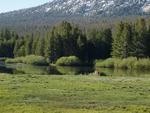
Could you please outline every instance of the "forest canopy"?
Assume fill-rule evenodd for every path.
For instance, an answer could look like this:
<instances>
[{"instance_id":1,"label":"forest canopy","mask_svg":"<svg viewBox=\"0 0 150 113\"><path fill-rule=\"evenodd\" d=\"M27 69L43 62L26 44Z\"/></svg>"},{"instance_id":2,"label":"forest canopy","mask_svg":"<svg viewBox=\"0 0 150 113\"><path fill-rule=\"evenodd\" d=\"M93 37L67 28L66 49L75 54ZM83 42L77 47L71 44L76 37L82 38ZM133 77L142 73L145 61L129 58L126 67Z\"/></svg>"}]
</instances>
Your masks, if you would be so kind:
<instances>
[{"instance_id":1,"label":"forest canopy","mask_svg":"<svg viewBox=\"0 0 150 113\"><path fill-rule=\"evenodd\" d=\"M110 57L121 58L135 57L139 58L148 57L150 56L150 23L144 19L142 18L141 18L136 20L136 22L121 22L121 21L117 23L114 29L108 28L110 27L99 28L95 29L95 28L86 30L82 30L76 25L71 24L68 22L64 21L50 29L46 30L46 32L27 33L21 36L19 35L15 32L8 29L4 29L0 31L0 57L10 57L10 58L30 55L34 55L43 56L49 59L49 62L54 63L56 62L58 58L65 56L77 56L81 60L85 62L90 62L96 59L105 59Z\"/></svg>"}]
</instances>

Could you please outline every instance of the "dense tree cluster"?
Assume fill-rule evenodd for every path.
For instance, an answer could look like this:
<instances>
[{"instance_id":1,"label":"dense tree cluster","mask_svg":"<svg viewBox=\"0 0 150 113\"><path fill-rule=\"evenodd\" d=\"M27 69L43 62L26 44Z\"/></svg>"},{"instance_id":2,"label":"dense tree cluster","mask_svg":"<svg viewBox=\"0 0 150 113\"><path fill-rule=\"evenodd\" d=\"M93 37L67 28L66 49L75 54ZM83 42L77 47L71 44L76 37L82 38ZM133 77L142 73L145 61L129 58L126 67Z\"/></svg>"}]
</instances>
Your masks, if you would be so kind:
<instances>
[{"instance_id":1,"label":"dense tree cluster","mask_svg":"<svg viewBox=\"0 0 150 113\"><path fill-rule=\"evenodd\" d=\"M36 55L43 56L49 59L50 62L52 63L56 62L57 59L63 56L75 56L79 57L82 61L87 62L93 61L95 59L104 59L112 56L115 57L122 58L126 58L132 56L139 57L137 58L144 57L149 57L150 55L150 23L148 22L144 19L139 19L135 22L119 22L115 28L115 30L107 27L107 28L94 29L82 30L77 26L76 26L64 21L62 23L55 26L51 29L44 32L30 33L28 33L20 37L17 33L9 31L8 29L2 30L0 32L0 57L15 57L31 55Z\"/></svg>"},{"instance_id":2,"label":"dense tree cluster","mask_svg":"<svg viewBox=\"0 0 150 113\"><path fill-rule=\"evenodd\" d=\"M41 34L39 32L33 35L34 34L27 34L21 37L20 37L16 34L14 34L9 31L7 31L10 36L1 36L6 41L2 41L7 45L9 50L4 49L1 43L1 50L12 55L7 55L2 52L0 52L1 53L1 57L14 57L25 56L33 54L35 55L44 56L48 58L50 62L54 62L59 58L63 56L73 56L73 55L78 57L83 61L88 62L94 59L105 58L109 57L110 56L111 48L111 43L112 39L111 34L111 29L107 29L97 30L96 29L84 32L77 27L79 26L72 25L69 23L64 21L60 24L52 28L51 30ZM8 45L11 42L12 45ZM0 33L3 34L3 32ZM7 34L8 33L4 34L7 35Z\"/></svg>"},{"instance_id":3,"label":"dense tree cluster","mask_svg":"<svg viewBox=\"0 0 150 113\"><path fill-rule=\"evenodd\" d=\"M145 57L149 57L150 55L149 44L150 46L150 25L144 20L146 19L138 19L135 23L119 22L121 23L117 24L116 30L115 30L113 35L112 52L112 56L115 57L122 58L126 58L132 56L139 58Z\"/></svg>"},{"instance_id":4,"label":"dense tree cluster","mask_svg":"<svg viewBox=\"0 0 150 113\"><path fill-rule=\"evenodd\" d=\"M18 37L17 33L13 32L11 32L7 29L3 30L1 30L0 35L0 57L14 57L13 51L14 49L15 41L18 40L19 37Z\"/></svg>"}]
</instances>

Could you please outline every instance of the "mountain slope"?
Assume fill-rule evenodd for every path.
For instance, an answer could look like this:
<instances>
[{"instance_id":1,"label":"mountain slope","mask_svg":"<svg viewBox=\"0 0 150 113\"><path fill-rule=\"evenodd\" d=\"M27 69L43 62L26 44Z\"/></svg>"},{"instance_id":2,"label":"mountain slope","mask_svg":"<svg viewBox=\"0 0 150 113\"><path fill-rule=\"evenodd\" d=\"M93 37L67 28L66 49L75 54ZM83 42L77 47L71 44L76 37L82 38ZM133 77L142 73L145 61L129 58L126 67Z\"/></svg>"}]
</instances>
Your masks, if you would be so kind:
<instances>
[{"instance_id":1,"label":"mountain slope","mask_svg":"<svg viewBox=\"0 0 150 113\"><path fill-rule=\"evenodd\" d=\"M59 15L63 16L67 15L71 15L90 16L108 16L113 15L111 16L118 15L127 15L134 14L132 15L138 14L149 13L150 11L150 0L55 0L51 2L49 2L40 6L35 7L27 9L20 10L12 12L1 14L0 16L7 16L22 15L20 16L34 15L41 14L41 15L45 14L54 15Z\"/></svg>"},{"instance_id":2,"label":"mountain slope","mask_svg":"<svg viewBox=\"0 0 150 113\"><path fill-rule=\"evenodd\" d=\"M150 0L53 0L55 1L42 5L40 11L44 12L48 13L46 12L53 14L51 13L66 14L74 15L91 16L102 16L125 15L133 14L134 15L136 14L149 13L150 9Z\"/></svg>"},{"instance_id":3,"label":"mountain slope","mask_svg":"<svg viewBox=\"0 0 150 113\"><path fill-rule=\"evenodd\" d=\"M0 14L0 26L8 25L12 25L13 26L19 24L19 25L23 25L28 23L31 24L31 23L36 25L37 23L40 24L46 24L50 22L53 24L54 23L62 20L84 18L86 17L91 18L113 17L120 16L139 15L149 15L150 13L150 0L54 0L51 2L49 2L39 6L31 8L14 11L6 13Z\"/></svg>"}]
</instances>

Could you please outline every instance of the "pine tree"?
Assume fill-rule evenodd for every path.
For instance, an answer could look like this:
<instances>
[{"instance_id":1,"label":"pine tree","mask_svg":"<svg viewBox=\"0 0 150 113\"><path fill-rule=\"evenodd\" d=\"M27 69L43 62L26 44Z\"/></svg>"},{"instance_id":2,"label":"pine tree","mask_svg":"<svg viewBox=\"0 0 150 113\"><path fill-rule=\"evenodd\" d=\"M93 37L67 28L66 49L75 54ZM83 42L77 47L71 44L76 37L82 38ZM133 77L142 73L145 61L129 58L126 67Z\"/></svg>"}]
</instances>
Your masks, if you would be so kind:
<instances>
[{"instance_id":1,"label":"pine tree","mask_svg":"<svg viewBox=\"0 0 150 113\"><path fill-rule=\"evenodd\" d=\"M114 31L113 37L112 50L112 56L115 57L120 57L121 55L121 50L122 52L121 45L122 47L122 42L120 42L122 33L124 28L124 24L125 23L121 22L118 24L117 25L115 29L115 33Z\"/></svg>"},{"instance_id":2,"label":"pine tree","mask_svg":"<svg viewBox=\"0 0 150 113\"><path fill-rule=\"evenodd\" d=\"M47 59L49 59L50 53L50 42L51 32L49 32L51 31L47 32L45 39L45 45L44 54Z\"/></svg>"},{"instance_id":3,"label":"pine tree","mask_svg":"<svg viewBox=\"0 0 150 113\"><path fill-rule=\"evenodd\" d=\"M25 51L24 38L23 37L19 39L18 39L15 44L13 53L15 57L24 56L25 56Z\"/></svg>"},{"instance_id":4,"label":"pine tree","mask_svg":"<svg viewBox=\"0 0 150 113\"><path fill-rule=\"evenodd\" d=\"M146 22L145 19L139 19L135 24L135 28L134 35L132 43L133 43L133 50L132 55L139 58L144 57L146 53L146 46L147 32Z\"/></svg>"},{"instance_id":5,"label":"pine tree","mask_svg":"<svg viewBox=\"0 0 150 113\"><path fill-rule=\"evenodd\" d=\"M30 35L26 35L25 40L25 55L29 55L32 54L32 47L33 39L33 35L29 36Z\"/></svg>"},{"instance_id":6,"label":"pine tree","mask_svg":"<svg viewBox=\"0 0 150 113\"><path fill-rule=\"evenodd\" d=\"M146 56L150 57L150 21L149 19L148 24L147 36L146 41Z\"/></svg>"},{"instance_id":7,"label":"pine tree","mask_svg":"<svg viewBox=\"0 0 150 113\"><path fill-rule=\"evenodd\" d=\"M80 35L77 40L78 50L77 48L78 54L77 55L82 61L86 61L87 59L87 40L85 35Z\"/></svg>"},{"instance_id":8,"label":"pine tree","mask_svg":"<svg viewBox=\"0 0 150 113\"><path fill-rule=\"evenodd\" d=\"M7 28L6 30L5 28L3 37L7 40L11 39L11 33Z\"/></svg>"},{"instance_id":9,"label":"pine tree","mask_svg":"<svg viewBox=\"0 0 150 113\"><path fill-rule=\"evenodd\" d=\"M112 44L112 32L110 28L107 28L101 31L101 39L100 37L101 43L101 58L104 59L109 58L111 56Z\"/></svg>"},{"instance_id":10,"label":"pine tree","mask_svg":"<svg viewBox=\"0 0 150 113\"><path fill-rule=\"evenodd\" d=\"M32 42L32 47L31 54L36 54L36 49L38 41L38 38L36 37L35 36Z\"/></svg>"},{"instance_id":11,"label":"pine tree","mask_svg":"<svg viewBox=\"0 0 150 113\"><path fill-rule=\"evenodd\" d=\"M40 37L38 40L36 48L36 55L42 56L46 55L44 54L45 44L44 39Z\"/></svg>"},{"instance_id":12,"label":"pine tree","mask_svg":"<svg viewBox=\"0 0 150 113\"><path fill-rule=\"evenodd\" d=\"M56 61L59 57L63 56L63 52L62 45L61 37L55 32L55 27L52 31L51 38L50 36L50 41L49 52L50 50L49 55L50 53L49 59L51 63Z\"/></svg>"},{"instance_id":13,"label":"pine tree","mask_svg":"<svg viewBox=\"0 0 150 113\"><path fill-rule=\"evenodd\" d=\"M113 57L122 58L126 58L130 56L132 48L132 42L131 44L133 35L132 32L132 25L131 25L128 23L122 23L122 22L118 24L114 35L113 36L113 40L112 47L113 51L112 49L112 55Z\"/></svg>"},{"instance_id":14,"label":"pine tree","mask_svg":"<svg viewBox=\"0 0 150 113\"><path fill-rule=\"evenodd\" d=\"M25 56L25 46L23 44L19 49L17 54L20 58L20 56Z\"/></svg>"},{"instance_id":15,"label":"pine tree","mask_svg":"<svg viewBox=\"0 0 150 113\"><path fill-rule=\"evenodd\" d=\"M122 43L123 41L122 46L122 52L121 50L122 53L121 58L126 58L131 56L130 53L131 55L132 45L132 35L133 37L132 32L132 26L130 24L126 23L124 26L124 29L122 33Z\"/></svg>"}]
</instances>

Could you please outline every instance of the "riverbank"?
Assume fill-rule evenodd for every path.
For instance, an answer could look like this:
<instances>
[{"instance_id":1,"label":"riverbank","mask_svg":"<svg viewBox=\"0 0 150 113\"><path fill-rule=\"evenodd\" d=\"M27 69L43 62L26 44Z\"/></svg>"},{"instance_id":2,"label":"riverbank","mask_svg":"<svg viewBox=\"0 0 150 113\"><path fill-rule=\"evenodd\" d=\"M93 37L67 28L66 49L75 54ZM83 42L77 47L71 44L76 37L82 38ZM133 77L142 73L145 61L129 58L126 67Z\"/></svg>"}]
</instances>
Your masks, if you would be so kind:
<instances>
[{"instance_id":1,"label":"riverbank","mask_svg":"<svg viewBox=\"0 0 150 113\"><path fill-rule=\"evenodd\" d=\"M110 77L88 76L78 76L68 75L64 76L34 75L29 74L19 75L0 74L0 113L12 113L12 111L16 113L44 113L42 112L51 113L110 113L108 112L115 113L131 113L135 112L140 113L150 113L150 95L149 97L150 90L149 86L150 86L150 76L142 77Z\"/></svg>"},{"instance_id":2,"label":"riverbank","mask_svg":"<svg viewBox=\"0 0 150 113\"><path fill-rule=\"evenodd\" d=\"M130 58L123 59L111 58L104 60L98 60L94 61L97 63L95 63L96 67L108 68L112 68L125 69L136 69L149 70L150 68L150 59L148 58L137 59L136 57L128 57Z\"/></svg>"},{"instance_id":3,"label":"riverbank","mask_svg":"<svg viewBox=\"0 0 150 113\"><path fill-rule=\"evenodd\" d=\"M43 56L30 55L28 56L19 57L13 58L7 58L5 61L5 63L21 63L34 65L45 66L47 65L48 67L48 62L46 60Z\"/></svg>"}]
</instances>

